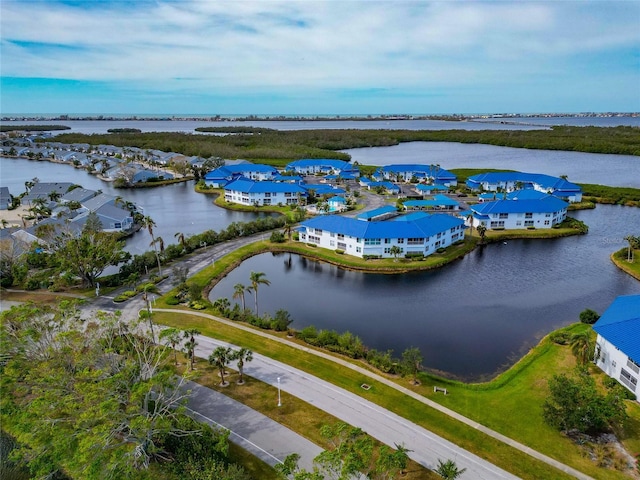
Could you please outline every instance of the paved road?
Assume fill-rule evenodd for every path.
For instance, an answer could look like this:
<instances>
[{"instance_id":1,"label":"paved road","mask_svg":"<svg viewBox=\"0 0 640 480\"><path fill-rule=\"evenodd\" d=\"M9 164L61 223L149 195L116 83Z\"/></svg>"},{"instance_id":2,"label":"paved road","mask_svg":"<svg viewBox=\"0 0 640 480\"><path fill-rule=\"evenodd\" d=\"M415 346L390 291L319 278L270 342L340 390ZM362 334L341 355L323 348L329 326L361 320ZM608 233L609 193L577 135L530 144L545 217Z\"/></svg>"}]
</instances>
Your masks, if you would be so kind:
<instances>
[{"instance_id":1,"label":"paved road","mask_svg":"<svg viewBox=\"0 0 640 480\"><path fill-rule=\"evenodd\" d=\"M438 460L454 459L460 468L468 468L463 477L468 480L484 480L515 479L519 478L419 426L358 396L295 368L261 355L254 353L254 360L244 366L245 373L277 388L279 377L282 390L303 400L321 409L354 426L359 427L375 438L388 445L403 444L412 451L408 456L427 468L435 468ZM196 355L205 358L218 346L233 346L201 335L197 339Z\"/></svg>"}]
</instances>

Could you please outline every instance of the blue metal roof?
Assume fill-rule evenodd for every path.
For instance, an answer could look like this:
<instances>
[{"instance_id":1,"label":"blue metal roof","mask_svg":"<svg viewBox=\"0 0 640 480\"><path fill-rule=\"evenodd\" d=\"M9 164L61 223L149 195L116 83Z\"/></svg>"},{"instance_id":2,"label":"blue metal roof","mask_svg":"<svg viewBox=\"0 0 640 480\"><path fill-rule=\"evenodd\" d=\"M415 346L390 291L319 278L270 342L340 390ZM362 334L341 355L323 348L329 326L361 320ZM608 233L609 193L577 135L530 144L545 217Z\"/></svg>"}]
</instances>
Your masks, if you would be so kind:
<instances>
[{"instance_id":1,"label":"blue metal roof","mask_svg":"<svg viewBox=\"0 0 640 480\"><path fill-rule=\"evenodd\" d=\"M426 212L420 211L415 211L417 212L413 212L390 219L390 221L414 221L425 217L430 216L430 214Z\"/></svg>"},{"instance_id":2,"label":"blue metal roof","mask_svg":"<svg viewBox=\"0 0 640 480\"><path fill-rule=\"evenodd\" d=\"M510 200L541 199L549 195L543 192L538 191L533 189L523 189L521 190L517 190L510 192L506 195L506 199Z\"/></svg>"},{"instance_id":3,"label":"blue metal roof","mask_svg":"<svg viewBox=\"0 0 640 480\"><path fill-rule=\"evenodd\" d=\"M394 212L397 212L397 207L390 205L386 205L373 210L363 212L357 215L356 218L361 219L368 219Z\"/></svg>"},{"instance_id":4,"label":"blue metal roof","mask_svg":"<svg viewBox=\"0 0 640 480\"><path fill-rule=\"evenodd\" d=\"M416 189L421 191L442 190L447 190L450 188L448 187L443 185L435 184L431 185L419 184L417 186L416 184Z\"/></svg>"},{"instance_id":5,"label":"blue metal roof","mask_svg":"<svg viewBox=\"0 0 640 480\"><path fill-rule=\"evenodd\" d=\"M324 184L302 184L300 185L308 191L313 190L316 195L334 194L337 195L344 194L347 192L343 189L334 187L330 185Z\"/></svg>"},{"instance_id":6,"label":"blue metal roof","mask_svg":"<svg viewBox=\"0 0 640 480\"><path fill-rule=\"evenodd\" d=\"M285 170L295 169L295 168L324 167L331 169L335 169L343 171L358 171L357 167L345 161L334 159L301 159L291 162L285 166Z\"/></svg>"},{"instance_id":7,"label":"blue metal roof","mask_svg":"<svg viewBox=\"0 0 640 480\"><path fill-rule=\"evenodd\" d=\"M548 175L522 172L489 172L470 176L467 180L467 185L475 185L483 183L496 184L504 182L521 182L525 184L539 184L543 189L556 190L575 192L581 192L581 188L577 185L561 178Z\"/></svg>"},{"instance_id":8,"label":"blue metal roof","mask_svg":"<svg viewBox=\"0 0 640 480\"><path fill-rule=\"evenodd\" d=\"M263 181L254 181L243 178L231 182L224 187L225 190L239 191L245 193L286 192L306 194L306 190L299 185L285 182Z\"/></svg>"},{"instance_id":9,"label":"blue metal roof","mask_svg":"<svg viewBox=\"0 0 640 480\"><path fill-rule=\"evenodd\" d=\"M375 238L427 238L463 224L462 220L446 214L434 214L411 221L398 222L394 221L377 221L365 222L351 218L339 216L321 216L302 222L302 226L330 231L364 239Z\"/></svg>"},{"instance_id":10,"label":"blue metal roof","mask_svg":"<svg viewBox=\"0 0 640 480\"><path fill-rule=\"evenodd\" d=\"M470 209L479 214L486 215L497 213L551 213L559 211L568 207L567 203L553 196L548 195L540 199L506 200L499 200L481 203L470 206Z\"/></svg>"},{"instance_id":11,"label":"blue metal roof","mask_svg":"<svg viewBox=\"0 0 640 480\"><path fill-rule=\"evenodd\" d=\"M380 172L402 174L409 173L418 176L426 176L436 178L440 180L456 180L456 175L436 165L414 164L395 164L381 167L376 172L376 173Z\"/></svg>"},{"instance_id":12,"label":"blue metal roof","mask_svg":"<svg viewBox=\"0 0 640 480\"><path fill-rule=\"evenodd\" d=\"M640 295L628 295L617 297L596 323L594 324L593 329L604 338L637 363L640 363Z\"/></svg>"},{"instance_id":13,"label":"blue metal roof","mask_svg":"<svg viewBox=\"0 0 640 480\"><path fill-rule=\"evenodd\" d=\"M458 205L458 202L443 195L435 195L433 199L421 200L409 200L404 202L404 205L408 207L416 207L439 206L454 206Z\"/></svg>"},{"instance_id":14,"label":"blue metal roof","mask_svg":"<svg viewBox=\"0 0 640 480\"><path fill-rule=\"evenodd\" d=\"M205 180L210 180L220 178L227 178L232 176L249 172L256 172L277 174L277 169L271 166L261 164L243 163L245 164L226 165L213 170L209 172L204 176Z\"/></svg>"}]
</instances>

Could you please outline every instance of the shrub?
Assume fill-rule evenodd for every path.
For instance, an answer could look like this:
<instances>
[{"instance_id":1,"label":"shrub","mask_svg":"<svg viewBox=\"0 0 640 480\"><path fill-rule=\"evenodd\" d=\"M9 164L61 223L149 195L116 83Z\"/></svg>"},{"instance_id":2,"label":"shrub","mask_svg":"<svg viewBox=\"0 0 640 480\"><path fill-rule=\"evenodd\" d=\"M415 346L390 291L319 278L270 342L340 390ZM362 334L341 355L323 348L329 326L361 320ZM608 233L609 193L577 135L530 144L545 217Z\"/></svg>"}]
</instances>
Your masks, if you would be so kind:
<instances>
[{"instance_id":1,"label":"shrub","mask_svg":"<svg viewBox=\"0 0 640 480\"><path fill-rule=\"evenodd\" d=\"M579 318L582 323L589 324L594 324L601 317L598 313L591 309L585 309L579 314Z\"/></svg>"},{"instance_id":2,"label":"shrub","mask_svg":"<svg viewBox=\"0 0 640 480\"><path fill-rule=\"evenodd\" d=\"M341 249L336 249L335 252L336 254L340 254L341 255L345 253L345 251Z\"/></svg>"},{"instance_id":3,"label":"shrub","mask_svg":"<svg viewBox=\"0 0 640 480\"><path fill-rule=\"evenodd\" d=\"M446 248L441 247L437 249L436 252L439 253L444 253L446 250Z\"/></svg>"},{"instance_id":4,"label":"shrub","mask_svg":"<svg viewBox=\"0 0 640 480\"><path fill-rule=\"evenodd\" d=\"M196 310L203 310L207 307L204 304L197 301L193 301L189 303L189 308Z\"/></svg>"},{"instance_id":5,"label":"shrub","mask_svg":"<svg viewBox=\"0 0 640 480\"><path fill-rule=\"evenodd\" d=\"M285 241L285 236L282 232L278 231L273 231L271 234L270 238L270 242L275 243L284 243Z\"/></svg>"},{"instance_id":6,"label":"shrub","mask_svg":"<svg viewBox=\"0 0 640 480\"><path fill-rule=\"evenodd\" d=\"M556 331L558 332L553 332L550 336L550 340L555 343L559 345L567 345L570 341L572 336L573 335L566 331Z\"/></svg>"},{"instance_id":7,"label":"shrub","mask_svg":"<svg viewBox=\"0 0 640 480\"><path fill-rule=\"evenodd\" d=\"M175 296L169 296L171 297L167 298L166 303L168 305L177 305L180 303L180 299Z\"/></svg>"}]
</instances>

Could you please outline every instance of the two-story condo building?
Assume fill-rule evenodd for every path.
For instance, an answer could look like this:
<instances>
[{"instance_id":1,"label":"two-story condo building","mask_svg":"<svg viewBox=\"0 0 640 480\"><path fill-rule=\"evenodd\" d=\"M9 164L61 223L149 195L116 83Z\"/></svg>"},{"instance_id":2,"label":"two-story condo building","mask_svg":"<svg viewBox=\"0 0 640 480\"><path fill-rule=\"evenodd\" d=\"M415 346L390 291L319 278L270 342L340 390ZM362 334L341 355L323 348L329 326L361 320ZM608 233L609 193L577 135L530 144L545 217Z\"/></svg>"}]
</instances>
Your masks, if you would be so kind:
<instances>
[{"instance_id":1,"label":"two-story condo building","mask_svg":"<svg viewBox=\"0 0 640 480\"><path fill-rule=\"evenodd\" d=\"M629 390L636 395L636 399L640 401L640 389L638 385L640 378L640 295L627 295L617 297L592 328L597 332L595 352L595 364L609 376L619 381Z\"/></svg>"},{"instance_id":2,"label":"two-story condo building","mask_svg":"<svg viewBox=\"0 0 640 480\"><path fill-rule=\"evenodd\" d=\"M287 205L298 204L301 198L305 198L307 194L306 190L298 184L294 184L282 182L264 181L254 181L242 178L234 181L224 186L225 200L234 203L245 205L255 205L259 206L268 205Z\"/></svg>"},{"instance_id":3,"label":"two-story condo building","mask_svg":"<svg viewBox=\"0 0 640 480\"><path fill-rule=\"evenodd\" d=\"M554 225L561 222L566 218L568 203L553 196L548 195L540 199L504 200L485 202L470 206L472 227L476 227L482 224L489 229L522 229L530 227L539 228L550 228Z\"/></svg>"},{"instance_id":4,"label":"two-story condo building","mask_svg":"<svg viewBox=\"0 0 640 480\"><path fill-rule=\"evenodd\" d=\"M207 173L204 177L205 183L209 186L216 188L221 188L233 181L241 177L252 180L259 181L273 181L278 174L277 169L271 166L261 164L243 163L242 164L226 165L213 170Z\"/></svg>"},{"instance_id":5,"label":"two-story condo building","mask_svg":"<svg viewBox=\"0 0 640 480\"><path fill-rule=\"evenodd\" d=\"M419 181L427 181L446 186L448 187L457 185L457 177L452 173L436 165L408 164L397 164L395 165L387 165L376 170L373 175L374 180L388 180L409 182L413 179Z\"/></svg>"},{"instance_id":6,"label":"two-story condo building","mask_svg":"<svg viewBox=\"0 0 640 480\"><path fill-rule=\"evenodd\" d=\"M345 161L333 159L302 159L288 163L285 168L285 171L291 171L301 175L330 174L342 175L344 174L356 177L360 177L359 169L355 166Z\"/></svg>"},{"instance_id":7,"label":"two-story condo building","mask_svg":"<svg viewBox=\"0 0 640 480\"><path fill-rule=\"evenodd\" d=\"M391 248L395 246L399 248L401 257L410 254L421 254L428 256L436 251L464 238L464 221L446 214L425 215L418 218L404 221L365 221L339 216L323 216L304 221L299 228L299 237L302 242L311 243L330 250L342 250L347 254L359 257L374 256L387 258L392 257Z\"/></svg>"},{"instance_id":8,"label":"two-story condo building","mask_svg":"<svg viewBox=\"0 0 640 480\"><path fill-rule=\"evenodd\" d=\"M520 172L490 172L471 176L467 180L466 185L470 188L476 190L482 190L491 192L502 191L510 192L514 190L525 189L533 189L545 193L553 195L569 202L580 202L582 198L582 192L581 187L564 179L543 174L539 174Z\"/></svg>"}]
</instances>

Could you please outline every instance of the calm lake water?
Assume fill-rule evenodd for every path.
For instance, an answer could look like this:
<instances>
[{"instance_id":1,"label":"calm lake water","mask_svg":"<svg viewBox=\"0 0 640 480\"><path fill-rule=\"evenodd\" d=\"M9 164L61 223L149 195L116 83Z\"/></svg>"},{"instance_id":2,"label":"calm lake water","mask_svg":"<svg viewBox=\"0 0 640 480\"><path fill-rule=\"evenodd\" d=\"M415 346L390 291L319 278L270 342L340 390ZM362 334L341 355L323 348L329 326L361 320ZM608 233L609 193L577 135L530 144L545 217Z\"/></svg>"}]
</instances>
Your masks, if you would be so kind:
<instances>
[{"instance_id":1,"label":"calm lake water","mask_svg":"<svg viewBox=\"0 0 640 480\"><path fill-rule=\"evenodd\" d=\"M567 117L544 118L533 117L517 119L504 119L505 123L500 123L500 120L478 121L404 120L334 120L266 121L262 120L242 121L166 120L121 120L17 121L3 122L12 125L66 125L72 129L61 133L69 132L90 134L95 133L107 133L107 129L120 128L136 128L144 132L180 132L195 133L195 128L219 126L225 127L236 126L250 126L268 128L279 130L336 129L384 129L429 130L461 129L468 130L525 130L547 128L552 125L560 125L564 124L580 126L594 125L601 126L633 125L640 126L640 117L581 117L577 118Z\"/></svg>"},{"instance_id":2,"label":"calm lake water","mask_svg":"<svg viewBox=\"0 0 640 480\"><path fill-rule=\"evenodd\" d=\"M94 190L101 190L107 194L122 197L143 207L144 213L152 218L157 225L154 229L154 236L163 238L166 245L178 242L174 235L179 232L185 235L200 233L209 229L218 231L224 229L233 222L247 222L257 218L259 214L248 212L236 212L220 208L213 204L214 196L195 193L193 181L145 189L117 189L109 182L105 182L81 169L76 169L69 165L0 157L0 186L7 186L13 195L17 195L25 191L24 182L36 176L43 182L72 182ZM139 254L151 249L151 238L146 230L141 230L127 240L127 251L133 254Z\"/></svg>"},{"instance_id":3,"label":"calm lake water","mask_svg":"<svg viewBox=\"0 0 640 480\"><path fill-rule=\"evenodd\" d=\"M579 313L587 307L601 312L619 295L640 293L640 283L617 269L609 260L610 253L624 246L623 236L640 229L640 209L615 206L598 205L597 209L571 213L591 226L588 235L551 240L522 240L490 245L474 251L463 259L438 270L398 275L367 274L350 271L292 255L290 265L288 254L263 254L247 260L220 282L211 293L211 301L224 297L233 302L233 286L239 282L248 286L250 271L265 272L271 286L259 286L259 311L273 314L280 308L288 310L294 320L293 327L299 329L309 325L343 332L348 330L361 337L366 345L380 350L393 349L398 357L408 346L420 347L428 369L442 371L469 380L487 378L511 365L550 331L578 320ZM247 306L253 307L253 298L247 295Z\"/></svg>"}]
</instances>

